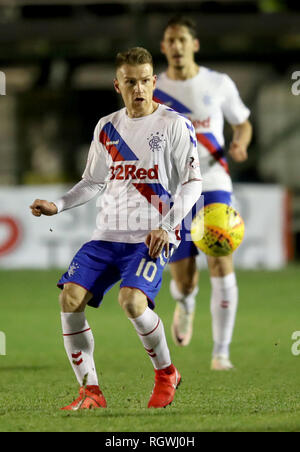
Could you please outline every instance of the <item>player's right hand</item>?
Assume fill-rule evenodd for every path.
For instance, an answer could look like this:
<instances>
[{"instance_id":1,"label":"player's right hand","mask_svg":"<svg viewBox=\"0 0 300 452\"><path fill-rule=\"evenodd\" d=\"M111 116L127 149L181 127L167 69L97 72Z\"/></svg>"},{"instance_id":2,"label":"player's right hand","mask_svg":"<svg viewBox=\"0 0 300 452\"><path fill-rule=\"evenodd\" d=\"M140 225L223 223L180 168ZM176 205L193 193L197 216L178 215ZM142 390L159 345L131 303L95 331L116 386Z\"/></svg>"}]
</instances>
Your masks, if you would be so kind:
<instances>
[{"instance_id":1,"label":"player's right hand","mask_svg":"<svg viewBox=\"0 0 300 452\"><path fill-rule=\"evenodd\" d=\"M230 155L235 162L237 162L241 163L247 160L248 156L247 151L247 146L237 141L232 141L230 145L229 152Z\"/></svg>"},{"instance_id":2,"label":"player's right hand","mask_svg":"<svg viewBox=\"0 0 300 452\"><path fill-rule=\"evenodd\" d=\"M156 230L152 230L148 235L146 238L145 243L146 245L149 249L149 254L152 259L157 259L165 248L166 253L166 257L169 257L169 237L167 232L163 229L158 229Z\"/></svg>"},{"instance_id":3,"label":"player's right hand","mask_svg":"<svg viewBox=\"0 0 300 452\"><path fill-rule=\"evenodd\" d=\"M39 217L42 215L51 216L57 214L57 207L53 202L49 202L45 200L36 199L30 207L31 210L33 215Z\"/></svg>"}]
</instances>

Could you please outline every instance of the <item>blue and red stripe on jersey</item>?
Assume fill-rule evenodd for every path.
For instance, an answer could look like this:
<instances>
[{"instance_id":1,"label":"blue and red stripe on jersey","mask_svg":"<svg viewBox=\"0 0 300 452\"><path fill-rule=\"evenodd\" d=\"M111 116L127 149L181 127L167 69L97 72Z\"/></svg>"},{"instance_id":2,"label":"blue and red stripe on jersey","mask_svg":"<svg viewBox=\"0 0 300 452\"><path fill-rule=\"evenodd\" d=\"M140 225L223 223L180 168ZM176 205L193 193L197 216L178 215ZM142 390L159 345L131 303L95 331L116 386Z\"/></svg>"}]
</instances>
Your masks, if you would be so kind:
<instances>
[{"instance_id":1,"label":"blue and red stripe on jersey","mask_svg":"<svg viewBox=\"0 0 300 452\"><path fill-rule=\"evenodd\" d=\"M229 173L229 169L227 161L223 147L219 144L215 136L211 133L196 133L196 135L198 142L204 146L210 153L215 159L217 161L223 166L227 173Z\"/></svg>"},{"instance_id":2,"label":"blue and red stripe on jersey","mask_svg":"<svg viewBox=\"0 0 300 452\"><path fill-rule=\"evenodd\" d=\"M140 194L146 198L148 202L154 206L164 217L172 206L171 196L164 188L160 183L132 183L135 187L140 193Z\"/></svg>"},{"instance_id":3,"label":"blue and red stripe on jersey","mask_svg":"<svg viewBox=\"0 0 300 452\"><path fill-rule=\"evenodd\" d=\"M198 133L196 135L198 140L211 154L215 159L217 161L223 166L227 173L229 173L229 169L227 161L224 150L220 145L212 133ZM164 104L170 107L175 111L180 114L184 114L193 113L190 109L168 94L161 90L155 88L153 100L160 103ZM195 144L192 138L191 136L192 143Z\"/></svg>"},{"instance_id":4,"label":"blue and red stripe on jersey","mask_svg":"<svg viewBox=\"0 0 300 452\"><path fill-rule=\"evenodd\" d=\"M104 145L111 156L113 161L129 161L138 160L138 158L130 148L115 128L111 122L108 122L101 130L99 138L100 142Z\"/></svg>"},{"instance_id":5,"label":"blue and red stripe on jersey","mask_svg":"<svg viewBox=\"0 0 300 452\"><path fill-rule=\"evenodd\" d=\"M106 148L110 154L113 161L126 161L139 160L138 158L126 143L119 133L112 124L111 122L108 122L102 129L100 133L99 140ZM161 214L165 215L171 207L171 196L160 183L133 183L133 186L139 191L141 195L145 197L149 203L153 205Z\"/></svg>"},{"instance_id":6,"label":"blue and red stripe on jersey","mask_svg":"<svg viewBox=\"0 0 300 452\"><path fill-rule=\"evenodd\" d=\"M192 113L192 111L186 106L170 95L161 90L157 89L154 90L153 100L159 103L164 104L170 107L179 113Z\"/></svg>"}]
</instances>

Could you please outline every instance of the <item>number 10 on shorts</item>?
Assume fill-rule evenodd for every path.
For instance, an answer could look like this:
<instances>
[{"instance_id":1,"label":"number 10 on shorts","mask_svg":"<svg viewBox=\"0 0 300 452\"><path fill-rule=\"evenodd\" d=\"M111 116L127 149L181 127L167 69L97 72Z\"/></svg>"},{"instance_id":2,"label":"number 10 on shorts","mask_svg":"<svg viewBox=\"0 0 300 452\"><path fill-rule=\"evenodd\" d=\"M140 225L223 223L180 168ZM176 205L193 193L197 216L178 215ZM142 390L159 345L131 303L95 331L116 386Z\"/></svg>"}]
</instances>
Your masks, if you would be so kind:
<instances>
[{"instance_id":1,"label":"number 10 on shorts","mask_svg":"<svg viewBox=\"0 0 300 452\"><path fill-rule=\"evenodd\" d=\"M140 263L136 273L136 277L137 275L138 277L142 275L147 281L152 282L154 279L157 272L157 267L156 263L149 261L147 262L146 259L147 258L143 258ZM146 261L147 263L145 266Z\"/></svg>"}]
</instances>

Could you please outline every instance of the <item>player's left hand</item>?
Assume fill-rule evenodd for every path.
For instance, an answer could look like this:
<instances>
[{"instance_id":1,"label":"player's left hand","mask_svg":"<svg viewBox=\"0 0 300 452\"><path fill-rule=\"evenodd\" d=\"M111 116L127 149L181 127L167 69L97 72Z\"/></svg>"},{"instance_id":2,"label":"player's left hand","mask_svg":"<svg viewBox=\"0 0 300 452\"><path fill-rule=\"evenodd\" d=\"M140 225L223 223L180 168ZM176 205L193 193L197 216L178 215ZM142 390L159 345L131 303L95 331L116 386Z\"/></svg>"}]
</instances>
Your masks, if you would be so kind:
<instances>
[{"instance_id":1,"label":"player's left hand","mask_svg":"<svg viewBox=\"0 0 300 452\"><path fill-rule=\"evenodd\" d=\"M57 214L58 210L56 205L52 202L47 202L49 201L45 200L36 199L32 204L30 207L31 211L34 216L39 217L42 215L51 216Z\"/></svg>"},{"instance_id":2,"label":"player's left hand","mask_svg":"<svg viewBox=\"0 0 300 452\"><path fill-rule=\"evenodd\" d=\"M155 230L152 230L148 235L146 238L145 243L149 249L149 254L152 259L157 259L160 255L164 248L165 248L166 252L166 257L169 257L169 237L167 232L163 229L159 229Z\"/></svg>"},{"instance_id":3,"label":"player's left hand","mask_svg":"<svg viewBox=\"0 0 300 452\"><path fill-rule=\"evenodd\" d=\"M246 146L237 141L232 141L230 145L229 151L229 155L231 156L234 161L238 162L242 162L246 161L248 157L247 148Z\"/></svg>"}]
</instances>

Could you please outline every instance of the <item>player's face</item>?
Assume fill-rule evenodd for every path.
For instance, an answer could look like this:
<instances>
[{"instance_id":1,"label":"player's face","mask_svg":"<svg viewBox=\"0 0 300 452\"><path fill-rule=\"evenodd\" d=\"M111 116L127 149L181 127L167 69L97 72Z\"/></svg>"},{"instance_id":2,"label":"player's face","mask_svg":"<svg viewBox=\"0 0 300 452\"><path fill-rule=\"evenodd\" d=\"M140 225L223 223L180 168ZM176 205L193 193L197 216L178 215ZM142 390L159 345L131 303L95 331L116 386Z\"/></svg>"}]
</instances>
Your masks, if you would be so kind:
<instances>
[{"instance_id":1,"label":"player's face","mask_svg":"<svg viewBox=\"0 0 300 452\"><path fill-rule=\"evenodd\" d=\"M193 37L186 26L177 25L175 26L171 26L166 29L163 39L161 43L161 51L166 57L169 65L175 69L180 70L194 63L194 57L195 53L199 50L199 41Z\"/></svg>"},{"instance_id":2,"label":"player's face","mask_svg":"<svg viewBox=\"0 0 300 452\"><path fill-rule=\"evenodd\" d=\"M125 64L117 70L117 77L114 83L116 91L121 94L129 116L132 117L141 117L153 113L153 93L156 81L156 77L153 73L153 68L149 63L135 66Z\"/></svg>"}]
</instances>

